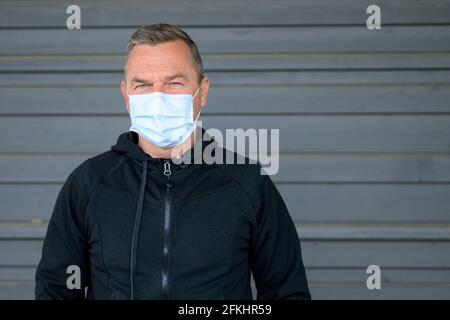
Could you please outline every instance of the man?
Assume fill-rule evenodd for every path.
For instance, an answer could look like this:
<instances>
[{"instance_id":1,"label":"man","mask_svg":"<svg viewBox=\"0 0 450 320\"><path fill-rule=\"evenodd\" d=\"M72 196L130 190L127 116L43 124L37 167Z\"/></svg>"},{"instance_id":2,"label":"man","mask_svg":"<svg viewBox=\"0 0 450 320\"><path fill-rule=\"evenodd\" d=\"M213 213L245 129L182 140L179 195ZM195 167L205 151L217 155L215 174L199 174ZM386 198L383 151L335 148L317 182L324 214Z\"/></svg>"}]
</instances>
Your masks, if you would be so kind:
<instances>
[{"instance_id":1,"label":"man","mask_svg":"<svg viewBox=\"0 0 450 320\"><path fill-rule=\"evenodd\" d=\"M194 146L205 149L209 143L195 137L205 134L196 130L201 108L205 107L209 89L209 78L203 74L202 60L195 44L187 34L178 28L165 24L141 27L133 34L128 47L128 57L121 89L131 121L130 131L121 134L111 150L86 160L69 175L58 196L48 228L39 265L36 274L36 299L252 299L250 280L253 273L258 299L309 299L310 295L302 259L300 245L296 230L282 199L269 177L261 174L259 166L250 164L188 163L173 161L190 153Z\"/></svg>"}]
</instances>

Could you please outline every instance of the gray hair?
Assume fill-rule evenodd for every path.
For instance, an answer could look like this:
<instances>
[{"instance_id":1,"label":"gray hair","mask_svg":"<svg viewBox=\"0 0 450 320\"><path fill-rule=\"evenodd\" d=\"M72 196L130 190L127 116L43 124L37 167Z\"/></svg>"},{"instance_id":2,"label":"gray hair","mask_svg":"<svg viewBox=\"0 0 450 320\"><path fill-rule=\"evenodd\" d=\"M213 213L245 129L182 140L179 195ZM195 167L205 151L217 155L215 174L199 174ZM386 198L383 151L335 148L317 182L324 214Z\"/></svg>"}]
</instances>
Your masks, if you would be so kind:
<instances>
[{"instance_id":1,"label":"gray hair","mask_svg":"<svg viewBox=\"0 0 450 320\"><path fill-rule=\"evenodd\" d=\"M128 43L128 53L127 60L131 51L135 46L144 44L153 45L160 44L176 40L180 40L186 43L190 49L193 60L198 73L199 82L203 78L204 72L202 60L197 47L195 43L185 31L175 26L163 23L156 24L143 26L136 30L131 37Z\"/></svg>"}]
</instances>

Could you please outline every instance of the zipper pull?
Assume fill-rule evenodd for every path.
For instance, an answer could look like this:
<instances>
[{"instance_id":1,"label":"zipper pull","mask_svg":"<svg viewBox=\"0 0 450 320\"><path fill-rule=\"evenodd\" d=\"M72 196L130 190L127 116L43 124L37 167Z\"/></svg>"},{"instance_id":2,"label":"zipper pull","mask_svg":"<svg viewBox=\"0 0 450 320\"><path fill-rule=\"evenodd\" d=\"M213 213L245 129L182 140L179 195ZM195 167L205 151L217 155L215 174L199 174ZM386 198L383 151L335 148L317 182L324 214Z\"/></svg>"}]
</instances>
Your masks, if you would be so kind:
<instances>
[{"instance_id":1,"label":"zipper pull","mask_svg":"<svg viewBox=\"0 0 450 320\"><path fill-rule=\"evenodd\" d=\"M170 177L172 173L171 171L170 162L167 160L165 160L164 163L164 169L163 173L166 177Z\"/></svg>"},{"instance_id":2,"label":"zipper pull","mask_svg":"<svg viewBox=\"0 0 450 320\"><path fill-rule=\"evenodd\" d=\"M167 160L165 160L164 163L164 168L163 175L167 177L166 186L167 188L171 188L172 186L171 178L172 170L171 172L170 162Z\"/></svg>"}]
</instances>

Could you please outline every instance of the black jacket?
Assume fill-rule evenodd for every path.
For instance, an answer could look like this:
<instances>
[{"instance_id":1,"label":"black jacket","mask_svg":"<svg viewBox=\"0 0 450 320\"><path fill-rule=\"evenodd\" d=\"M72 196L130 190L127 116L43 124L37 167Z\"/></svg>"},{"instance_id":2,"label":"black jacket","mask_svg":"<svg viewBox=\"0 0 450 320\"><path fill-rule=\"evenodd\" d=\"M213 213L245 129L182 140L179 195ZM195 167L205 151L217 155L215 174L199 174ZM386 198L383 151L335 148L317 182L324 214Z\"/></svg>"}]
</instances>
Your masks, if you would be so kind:
<instances>
[{"instance_id":1,"label":"black jacket","mask_svg":"<svg viewBox=\"0 0 450 320\"><path fill-rule=\"evenodd\" d=\"M175 164L170 160L152 158L138 147L136 132L124 132L111 150L86 160L69 175L58 196L45 238L41 259L37 269L35 294L37 299L84 299L86 286L88 299L251 299L250 270L254 277L259 299L310 299L297 232L281 197L269 177L260 173L260 166L251 164ZM81 273L81 288L67 289L67 279L72 275L70 265L79 266Z\"/></svg>"}]
</instances>

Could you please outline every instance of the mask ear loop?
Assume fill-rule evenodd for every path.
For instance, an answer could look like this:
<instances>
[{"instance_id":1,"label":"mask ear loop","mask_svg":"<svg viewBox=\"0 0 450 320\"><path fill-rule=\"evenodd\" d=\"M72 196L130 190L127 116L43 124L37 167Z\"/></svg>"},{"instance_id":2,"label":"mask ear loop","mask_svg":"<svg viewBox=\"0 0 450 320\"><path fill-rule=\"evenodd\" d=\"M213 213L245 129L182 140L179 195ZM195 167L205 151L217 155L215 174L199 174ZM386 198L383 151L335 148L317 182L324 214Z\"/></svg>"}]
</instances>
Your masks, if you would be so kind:
<instances>
[{"instance_id":1,"label":"mask ear loop","mask_svg":"<svg viewBox=\"0 0 450 320\"><path fill-rule=\"evenodd\" d=\"M199 87L194 95L192 99L196 99L195 98L198 93L200 89L200 87Z\"/></svg>"},{"instance_id":2,"label":"mask ear loop","mask_svg":"<svg viewBox=\"0 0 450 320\"><path fill-rule=\"evenodd\" d=\"M195 126L199 118L201 111L201 109L200 109L195 120L194 121Z\"/></svg>"},{"instance_id":3,"label":"mask ear loop","mask_svg":"<svg viewBox=\"0 0 450 320\"><path fill-rule=\"evenodd\" d=\"M200 108L198 113L194 121L194 127L193 129L194 137L195 140L196 138L195 135L196 136L198 124L197 125L200 116L201 110L201 108ZM197 91L193 97L194 100L195 97L198 93L200 89L200 86Z\"/></svg>"},{"instance_id":4,"label":"mask ear loop","mask_svg":"<svg viewBox=\"0 0 450 320\"><path fill-rule=\"evenodd\" d=\"M198 125L196 124L199 118L201 112L201 108L200 108L198 113L194 121L195 128ZM194 100L200 89L200 87L199 87L193 97L193 101Z\"/></svg>"}]
</instances>

